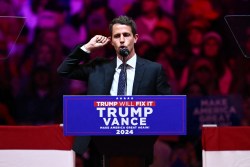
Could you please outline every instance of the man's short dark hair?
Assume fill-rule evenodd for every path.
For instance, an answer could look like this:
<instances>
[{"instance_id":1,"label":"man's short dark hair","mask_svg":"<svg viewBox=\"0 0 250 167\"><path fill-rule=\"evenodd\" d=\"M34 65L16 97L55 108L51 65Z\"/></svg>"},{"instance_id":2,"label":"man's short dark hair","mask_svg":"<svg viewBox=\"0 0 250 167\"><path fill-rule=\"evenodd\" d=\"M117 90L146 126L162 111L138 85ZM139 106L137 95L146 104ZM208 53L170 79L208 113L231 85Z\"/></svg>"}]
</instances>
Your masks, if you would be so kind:
<instances>
[{"instance_id":1,"label":"man's short dark hair","mask_svg":"<svg viewBox=\"0 0 250 167\"><path fill-rule=\"evenodd\" d=\"M132 31L133 35L137 34L136 25L136 24L133 19L128 17L129 16L120 16L115 18L114 18L111 22L109 26L109 30L111 35L112 35L112 30L114 29L112 29L114 24L120 24L130 26Z\"/></svg>"}]
</instances>

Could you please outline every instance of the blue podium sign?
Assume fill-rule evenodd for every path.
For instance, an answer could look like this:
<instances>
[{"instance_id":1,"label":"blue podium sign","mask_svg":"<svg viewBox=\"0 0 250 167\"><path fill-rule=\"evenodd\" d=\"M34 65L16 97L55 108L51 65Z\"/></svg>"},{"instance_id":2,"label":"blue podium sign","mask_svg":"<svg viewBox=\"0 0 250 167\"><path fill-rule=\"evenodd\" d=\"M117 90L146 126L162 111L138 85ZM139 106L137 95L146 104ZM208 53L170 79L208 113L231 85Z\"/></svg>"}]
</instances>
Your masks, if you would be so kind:
<instances>
[{"instance_id":1,"label":"blue podium sign","mask_svg":"<svg viewBox=\"0 0 250 167\"><path fill-rule=\"evenodd\" d=\"M64 95L63 99L64 111L64 135L86 136L89 135L94 136L103 135L101 136L110 135L182 135L186 135L186 96L181 95L177 96L168 95L164 96L106 96Z\"/></svg>"}]
</instances>

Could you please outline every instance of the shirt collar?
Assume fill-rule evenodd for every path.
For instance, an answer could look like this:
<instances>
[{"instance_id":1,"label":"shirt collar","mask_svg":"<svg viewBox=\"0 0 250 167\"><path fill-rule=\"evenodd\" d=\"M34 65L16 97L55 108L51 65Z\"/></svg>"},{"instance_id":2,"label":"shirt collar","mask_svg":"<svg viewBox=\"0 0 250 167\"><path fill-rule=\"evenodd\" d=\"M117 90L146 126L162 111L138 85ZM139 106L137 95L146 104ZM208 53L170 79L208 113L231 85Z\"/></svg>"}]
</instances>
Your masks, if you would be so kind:
<instances>
[{"instance_id":1,"label":"shirt collar","mask_svg":"<svg viewBox=\"0 0 250 167\"><path fill-rule=\"evenodd\" d=\"M126 63L127 64L131 67L129 68L131 68L135 69L136 65L137 55L136 54L130 58ZM117 68L123 63L118 57L117 59Z\"/></svg>"}]
</instances>

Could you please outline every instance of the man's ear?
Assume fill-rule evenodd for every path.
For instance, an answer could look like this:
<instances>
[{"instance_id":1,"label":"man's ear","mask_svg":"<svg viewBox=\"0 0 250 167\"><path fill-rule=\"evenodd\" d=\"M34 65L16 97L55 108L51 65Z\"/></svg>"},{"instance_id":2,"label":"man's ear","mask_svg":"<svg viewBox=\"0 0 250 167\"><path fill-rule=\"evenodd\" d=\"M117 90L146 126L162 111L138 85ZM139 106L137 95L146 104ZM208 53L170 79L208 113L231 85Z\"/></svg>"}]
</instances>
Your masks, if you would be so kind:
<instances>
[{"instance_id":1,"label":"man's ear","mask_svg":"<svg viewBox=\"0 0 250 167\"><path fill-rule=\"evenodd\" d=\"M137 35L136 33L134 36L134 43L136 43L139 37L138 33Z\"/></svg>"},{"instance_id":2,"label":"man's ear","mask_svg":"<svg viewBox=\"0 0 250 167\"><path fill-rule=\"evenodd\" d=\"M112 39L110 35L108 38L110 42L111 45L113 45Z\"/></svg>"}]
</instances>

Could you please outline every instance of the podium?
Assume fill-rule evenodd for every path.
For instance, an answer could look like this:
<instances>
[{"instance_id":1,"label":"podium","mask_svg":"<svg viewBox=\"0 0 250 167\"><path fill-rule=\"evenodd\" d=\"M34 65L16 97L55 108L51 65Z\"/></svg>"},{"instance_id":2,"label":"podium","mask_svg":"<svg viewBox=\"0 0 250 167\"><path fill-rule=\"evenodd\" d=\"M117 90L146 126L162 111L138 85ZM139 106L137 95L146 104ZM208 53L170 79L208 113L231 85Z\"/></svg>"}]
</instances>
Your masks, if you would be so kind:
<instances>
[{"instance_id":1,"label":"podium","mask_svg":"<svg viewBox=\"0 0 250 167\"><path fill-rule=\"evenodd\" d=\"M169 95L133 96L98 96L64 95L64 135L85 136L92 136L91 138L97 151L102 156L98 158L103 160L101 165L108 167L144 167L151 163L153 160L154 143L159 135L186 135L186 96L182 95L176 96Z\"/></svg>"},{"instance_id":2,"label":"podium","mask_svg":"<svg viewBox=\"0 0 250 167\"><path fill-rule=\"evenodd\" d=\"M246 126L240 126L236 127L202 127L202 149L203 167L248 167L250 163L250 127Z\"/></svg>"},{"instance_id":3,"label":"podium","mask_svg":"<svg viewBox=\"0 0 250 167\"><path fill-rule=\"evenodd\" d=\"M0 166L13 167L43 167L47 166L60 167L75 167L75 153L71 150L73 141L73 137L65 137L63 134L63 127L56 125L51 125L49 126L0 126Z\"/></svg>"}]
</instances>

